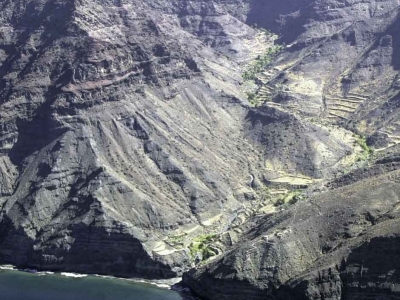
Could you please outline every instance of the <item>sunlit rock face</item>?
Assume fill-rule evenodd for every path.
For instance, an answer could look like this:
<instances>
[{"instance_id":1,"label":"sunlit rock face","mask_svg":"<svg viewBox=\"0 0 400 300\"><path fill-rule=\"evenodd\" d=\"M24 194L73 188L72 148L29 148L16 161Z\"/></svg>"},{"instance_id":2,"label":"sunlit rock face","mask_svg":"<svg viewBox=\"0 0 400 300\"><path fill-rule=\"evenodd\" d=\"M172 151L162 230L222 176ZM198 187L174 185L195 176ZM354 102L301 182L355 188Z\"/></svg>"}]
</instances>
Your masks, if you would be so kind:
<instances>
[{"instance_id":1,"label":"sunlit rock face","mask_svg":"<svg viewBox=\"0 0 400 300\"><path fill-rule=\"evenodd\" d=\"M192 264L187 248L171 247L162 240L177 230L189 230L213 224L215 219L223 225L230 212L241 206L244 192L252 192L248 183L252 166L258 163L260 150L244 137L244 120L249 109L241 88L241 64L254 50L244 42L254 39L257 32L230 13L231 4L158 1L1 1L0 58L0 145L1 261L20 265L86 272L109 273L126 276L170 277L179 275ZM233 43L233 49L229 51L225 45Z\"/></svg>"},{"instance_id":2,"label":"sunlit rock face","mask_svg":"<svg viewBox=\"0 0 400 300\"><path fill-rule=\"evenodd\" d=\"M347 152L340 168L329 175L330 154L324 152L324 145L313 144L305 153L315 155L290 155L279 162L286 161L296 165L305 185L310 178L314 180L301 199L284 206L282 211L255 216L242 226L243 233L236 244L215 260L186 274L183 279L196 293L208 299L399 299L398 261L399 149L397 145L400 141L398 104L399 96L399 1L254 1L248 15L248 19L279 34L277 42L286 43L284 50L267 70L258 76L259 86L255 96L259 108L251 113L258 114L269 109L278 109L304 124L308 122L321 129L328 128L330 135L325 138L332 144L332 136L353 132L354 142L364 149L363 155L354 148L347 150L343 145L336 148ZM294 135L299 138L288 138L294 148L302 141L304 150L313 139L304 140L291 129L284 137ZM272 170L278 165L273 158L272 149L266 148L266 167ZM264 122L262 137L266 140L274 130L270 123ZM322 161L318 168L308 168L311 163L304 163L310 158L314 162ZM309 136L321 140L321 130ZM277 183L277 178L264 175L270 182ZM277 147L285 143L285 138ZM303 130L301 137L308 131Z\"/></svg>"}]
</instances>

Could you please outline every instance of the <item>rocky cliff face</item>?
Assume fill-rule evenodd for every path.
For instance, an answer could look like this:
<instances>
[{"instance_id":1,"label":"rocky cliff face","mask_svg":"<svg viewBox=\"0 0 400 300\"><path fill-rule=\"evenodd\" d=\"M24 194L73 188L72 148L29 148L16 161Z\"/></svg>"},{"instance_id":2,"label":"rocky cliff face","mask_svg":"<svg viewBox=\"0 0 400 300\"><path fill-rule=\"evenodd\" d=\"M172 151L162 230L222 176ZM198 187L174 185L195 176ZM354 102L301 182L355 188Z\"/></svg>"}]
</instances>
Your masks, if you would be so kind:
<instances>
[{"instance_id":1,"label":"rocky cliff face","mask_svg":"<svg viewBox=\"0 0 400 300\"><path fill-rule=\"evenodd\" d=\"M346 156L349 164L333 174L302 170L315 182L298 198L293 198L281 207L281 212L255 216L240 226L244 231L236 246L229 247L224 255L184 276L184 281L200 295L209 299L398 299L398 237L398 147L397 110L399 66L398 59L399 1L301 1L255 2L255 9L248 14L251 20L280 34L279 42L287 42L286 48L270 67L256 74L257 87L253 103L258 107L257 111L276 108L302 121L325 127L337 133L346 128L355 133L355 142L361 146L364 152ZM326 160L323 147L313 147ZM272 127L269 123L263 132L270 135ZM299 157L300 166L306 161L305 157ZM317 177L330 179L317 183ZM258 13L264 10L269 19ZM267 151L266 162L272 156ZM313 153L308 148L305 153Z\"/></svg>"},{"instance_id":2,"label":"rocky cliff face","mask_svg":"<svg viewBox=\"0 0 400 300\"><path fill-rule=\"evenodd\" d=\"M0 1L0 262L39 268L131 276L160 277L177 276L212 257L213 261L185 276L185 280L196 292L211 299L234 294L237 299L262 299L270 297L317 299L363 298L396 291L396 277L384 257L396 258L396 227L398 148L397 118L398 78L398 1L265 1L251 0L180 1L32 0ZM380 246L387 255L372 263L369 258ZM210 285L218 278L219 285Z\"/></svg>"},{"instance_id":3,"label":"rocky cliff face","mask_svg":"<svg viewBox=\"0 0 400 300\"><path fill-rule=\"evenodd\" d=\"M197 270L193 270L185 276L185 280L201 295L211 299L255 299L375 299L380 296L386 299L399 299L398 289L397 263L399 257L398 244L398 170L375 178L313 196L289 209L271 216L261 217L252 224L240 242L240 246L233 249L219 259Z\"/></svg>"},{"instance_id":4,"label":"rocky cliff face","mask_svg":"<svg viewBox=\"0 0 400 300\"><path fill-rule=\"evenodd\" d=\"M234 210L241 205L242 193L249 191L248 181L251 165L257 163L257 151L244 137L242 121L248 109L242 101L243 94L238 87L241 80L239 65L205 44L191 32L198 30L212 33L208 26L232 36L231 30L240 30L241 38L251 40L256 36L254 30L224 12L223 7L202 3L162 3L135 1L34 1L17 2L1 1L1 94L0 98L1 142L1 216L0 253L2 262L38 267L131 275L170 277L181 274L190 264L189 251L170 247L162 240L176 229L187 230L196 229L220 219L221 213ZM203 29L196 29L196 25L185 25L190 18L198 19L200 15L216 19L212 21L201 20ZM254 50L244 44L236 56L246 56Z\"/></svg>"}]
</instances>

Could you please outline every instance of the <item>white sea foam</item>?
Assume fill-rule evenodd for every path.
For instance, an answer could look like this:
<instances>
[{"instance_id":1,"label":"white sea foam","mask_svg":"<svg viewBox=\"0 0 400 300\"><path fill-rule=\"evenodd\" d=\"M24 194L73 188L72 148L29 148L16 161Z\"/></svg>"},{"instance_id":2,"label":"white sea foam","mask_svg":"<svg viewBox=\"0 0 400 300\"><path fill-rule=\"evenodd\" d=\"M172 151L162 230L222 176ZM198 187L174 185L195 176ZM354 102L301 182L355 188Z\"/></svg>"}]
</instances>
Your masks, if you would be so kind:
<instances>
[{"instance_id":1,"label":"white sea foam","mask_svg":"<svg viewBox=\"0 0 400 300\"><path fill-rule=\"evenodd\" d=\"M148 280L137 278L130 278L126 280L129 280L138 283L144 283L154 285L160 288L167 289L171 289L171 286L181 281L183 279L181 278L164 279L158 280Z\"/></svg>"},{"instance_id":2,"label":"white sea foam","mask_svg":"<svg viewBox=\"0 0 400 300\"><path fill-rule=\"evenodd\" d=\"M178 278L155 280L149 280L138 278L122 278L104 275L93 274L95 275L93 276L110 279L124 280L131 281L137 283L142 283L154 285L160 288L167 289L171 289L171 285L172 286L182 280L182 278Z\"/></svg>"},{"instance_id":3,"label":"white sea foam","mask_svg":"<svg viewBox=\"0 0 400 300\"><path fill-rule=\"evenodd\" d=\"M14 266L10 265L0 265L0 270L17 270Z\"/></svg>"},{"instance_id":4,"label":"white sea foam","mask_svg":"<svg viewBox=\"0 0 400 300\"><path fill-rule=\"evenodd\" d=\"M175 284L181 281L181 278L164 279L156 280L149 280L138 278L121 278L112 276L104 275L93 274L93 276L110 279L125 280L132 281L138 283L142 283L149 284L165 289L170 289ZM89 276L88 274L82 274L66 272L62 272L58 274L66 277L75 278L83 278ZM48 271L36 272L36 270L22 270L22 271L29 272L36 274L40 276L49 275L53 275L56 273ZM8 270L21 271L16 268L11 265L0 265L0 270Z\"/></svg>"},{"instance_id":5,"label":"white sea foam","mask_svg":"<svg viewBox=\"0 0 400 300\"><path fill-rule=\"evenodd\" d=\"M54 272L45 271L43 272L37 272L36 274L40 276L50 275L54 275Z\"/></svg>"},{"instance_id":6,"label":"white sea foam","mask_svg":"<svg viewBox=\"0 0 400 300\"><path fill-rule=\"evenodd\" d=\"M75 278L81 278L86 277L89 275L83 274L71 273L65 272L61 272L63 273L59 273L63 276Z\"/></svg>"},{"instance_id":7,"label":"white sea foam","mask_svg":"<svg viewBox=\"0 0 400 300\"><path fill-rule=\"evenodd\" d=\"M102 275L94 274L93 276L104 278L111 279L115 279L117 278L112 276L106 275Z\"/></svg>"}]
</instances>

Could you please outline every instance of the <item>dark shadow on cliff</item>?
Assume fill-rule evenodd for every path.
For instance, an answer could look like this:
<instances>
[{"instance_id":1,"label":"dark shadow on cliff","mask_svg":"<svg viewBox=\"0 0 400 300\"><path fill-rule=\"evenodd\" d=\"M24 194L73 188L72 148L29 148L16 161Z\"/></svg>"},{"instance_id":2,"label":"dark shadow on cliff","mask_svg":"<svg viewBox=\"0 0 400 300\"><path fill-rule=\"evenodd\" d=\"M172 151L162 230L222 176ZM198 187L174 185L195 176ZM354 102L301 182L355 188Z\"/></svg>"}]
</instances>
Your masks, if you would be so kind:
<instances>
[{"instance_id":1,"label":"dark shadow on cliff","mask_svg":"<svg viewBox=\"0 0 400 300\"><path fill-rule=\"evenodd\" d=\"M21 268L29 268L39 270L74 272L88 274L113 275L123 277L139 277L153 279L172 278L177 276L169 267L151 258L143 248L141 242L129 233L124 233L122 227L105 228L101 222L97 224L94 219L90 225L79 223L69 226L66 232L69 232L73 241L70 248L56 246L59 236L50 237L46 250L34 249L37 242L29 238L22 227L16 228L8 217L4 217L0 225L0 264L11 264Z\"/></svg>"},{"instance_id":2,"label":"dark shadow on cliff","mask_svg":"<svg viewBox=\"0 0 400 300\"><path fill-rule=\"evenodd\" d=\"M312 4L313 0L256 0L251 3L251 9L248 15L247 22L249 24L255 24L259 27L265 28L279 35L279 43L291 43L300 35L305 31L304 25L307 23L309 18L312 13L312 8L310 8L310 4Z\"/></svg>"},{"instance_id":3,"label":"dark shadow on cliff","mask_svg":"<svg viewBox=\"0 0 400 300\"><path fill-rule=\"evenodd\" d=\"M278 159L283 164L289 163L295 166L295 172L311 177L320 176L319 171L315 166L315 150L312 145L312 142L304 126L296 117L292 115L267 106L262 106L249 110L246 118L245 133L245 137L257 145L262 147L265 153L265 157Z\"/></svg>"},{"instance_id":4,"label":"dark shadow on cliff","mask_svg":"<svg viewBox=\"0 0 400 300\"><path fill-rule=\"evenodd\" d=\"M51 46L55 40L68 35L68 25L74 10L74 5L72 1L61 2L53 1L47 1L39 14L35 3L28 4L24 13L19 19L13 19L16 28L23 30L19 35L15 45L7 47L8 58L0 65L0 96L0 103L6 102L14 91L12 84L3 77L9 73L24 54L30 56L29 60L22 70L18 73L19 79L29 73L33 64L44 52L46 48ZM41 28L45 28L40 39L44 42L39 46L38 50L26 49L26 45L28 44L32 34Z\"/></svg>"},{"instance_id":5,"label":"dark shadow on cliff","mask_svg":"<svg viewBox=\"0 0 400 300\"><path fill-rule=\"evenodd\" d=\"M56 247L51 245L57 242L57 237L51 238L46 242L45 250L31 250L30 254L29 266L39 270L47 270L73 272L89 274L112 275L122 277L137 277L153 279L177 277L175 273L171 271L169 267L151 258L148 253L144 250L140 241L129 233L125 233L122 225L115 224L111 227L104 226L102 213L92 207L92 211L88 212L88 217L94 220L88 225L82 222L70 225L67 230L73 241L68 248ZM48 261L48 257L58 258Z\"/></svg>"},{"instance_id":6,"label":"dark shadow on cliff","mask_svg":"<svg viewBox=\"0 0 400 300\"><path fill-rule=\"evenodd\" d=\"M372 239L361 246L353 250L346 262L346 271L342 273L342 279L346 285L345 299L380 299L400 299L400 291L392 288L400 283L400 236L390 236L386 237L377 237Z\"/></svg>"},{"instance_id":7,"label":"dark shadow on cliff","mask_svg":"<svg viewBox=\"0 0 400 300\"><path fill-rule=\"evenodd\" d=\"M387 33L391 35L392 37L393 54L392 55L392 65L395 70L400 70L400 12L398 12L396 17L392 25L388 28Z\"/></svg>"},{"instance_id":8,"label":"dark shadow on cliff","mask_svg":"<svg viewBox=\"0 0 400 300\"><path fill-rule=\"evenodd\" d=\"M25 232L22 227L18 227L14 225L12 220L7 216L2 216L0 223L0 264L7 264L18 265L23 266L27 264L29 260L28 255L29 250L33 248L33 240L27 236Z\"/></svg>"},{"instance_id":9,"label":"dark shadow on cliff","mask_svg":"<svg viewBox=\"0 0 400 300\"><path fill-rule=\"evenodd\" d=\"M32 119L17 119L18 139L8 154L12 162L12 163L20 167L23 160L37 151L44 148L44 147L60 137L69 130L62 126L56 120L52 118L52 111L47 102L36 110Z\"/></svg>"}]
</instances>

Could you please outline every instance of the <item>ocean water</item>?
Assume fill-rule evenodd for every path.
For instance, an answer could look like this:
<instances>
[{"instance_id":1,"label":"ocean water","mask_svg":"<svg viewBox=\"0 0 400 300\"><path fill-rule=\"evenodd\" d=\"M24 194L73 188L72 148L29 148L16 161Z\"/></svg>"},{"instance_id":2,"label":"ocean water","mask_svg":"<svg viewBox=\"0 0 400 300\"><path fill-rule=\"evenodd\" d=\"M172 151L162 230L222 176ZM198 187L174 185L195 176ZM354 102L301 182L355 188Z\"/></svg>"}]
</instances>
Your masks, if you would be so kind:
<instances>
[{"instance_id":1,"label":"ocean water","mask_svg":"<svg viewBox=\"0 0 400 300\"><path fill-rule=\"evenodd\" d=\"M166 289L158 288L157 286L145 283L139 283L128 280L93 276L79 277L70 277L57 274L43 274L41 275L12 270L0 270L0 299L3 300L181 300L183 299L177 292Z\"/></svg>"}]
</instances>

